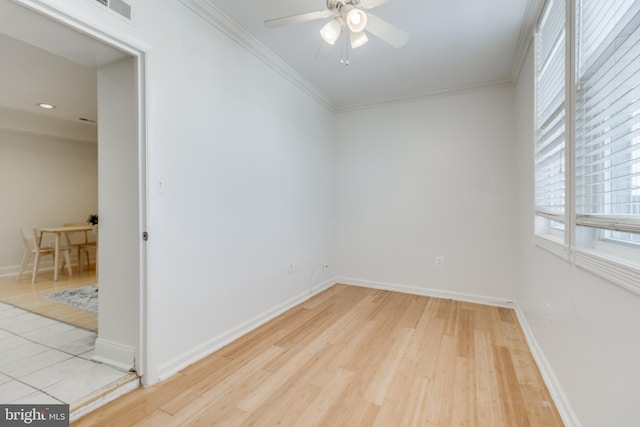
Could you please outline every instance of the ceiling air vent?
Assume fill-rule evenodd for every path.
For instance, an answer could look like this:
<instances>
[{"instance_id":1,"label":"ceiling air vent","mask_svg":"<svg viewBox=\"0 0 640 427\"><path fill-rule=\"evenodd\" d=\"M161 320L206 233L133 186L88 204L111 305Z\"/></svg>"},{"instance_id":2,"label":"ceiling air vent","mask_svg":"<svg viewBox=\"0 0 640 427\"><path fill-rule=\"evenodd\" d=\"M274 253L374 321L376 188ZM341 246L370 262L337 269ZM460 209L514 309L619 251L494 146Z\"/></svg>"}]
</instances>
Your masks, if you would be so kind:
<instances>
[{"instance_id":1,"label":"ceiling air vent","mask_svg":"<svg viewBox=\"0 0 640 427\"><path fill-rule=\"evenodd\" d=\"M95 0L99 3L107 7L122 16L128 19L131 19L131 6L122 0Z\"/></svg>"}]
</instances>

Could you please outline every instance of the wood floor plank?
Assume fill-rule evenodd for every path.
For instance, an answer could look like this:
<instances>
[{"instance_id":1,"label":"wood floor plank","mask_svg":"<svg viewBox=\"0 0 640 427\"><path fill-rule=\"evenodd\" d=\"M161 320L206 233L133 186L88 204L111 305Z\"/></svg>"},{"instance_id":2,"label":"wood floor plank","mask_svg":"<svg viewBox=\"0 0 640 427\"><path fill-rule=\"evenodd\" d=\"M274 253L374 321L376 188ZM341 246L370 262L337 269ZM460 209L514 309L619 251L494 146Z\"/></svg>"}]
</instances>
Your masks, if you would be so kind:
<instances>
[{"instance_id":1,"label":"wood floor plank","mask_svg":"<svg viewBox=\"0 0 640 427\"><path fill-rule=\"evenodd\" d=\"M236 407L235 404L237 400L248 393L253 389L263 382L268 380L273 374L260 369L235 382L234 386L219 397L214 397L210 399L208 405L200 411L195 411L188 407L174 415L174 421L179 425L199 426L222 425L237 425L245 421L251 414Z\"/></svg>"},{"instance_id":2,"label":"wood floor plank","mask_svg":"<svg viewBox=\"0 0 640 427\"><path fill-rule=\"evenodd\" d=\"M347 347L331 344L329 344L320 351L317 357L312 365L307 370L304 375L304 381L307 383L321 388L325 386L331 376L339 369L348 369L343 367L341 362L349 351Z\"/></svg>"},{"instance_id":3,"label":"wood floor plank","mask_svg":"<svg viewBox=\"0 0 640 427\"><path fill-rule=\"evenodd\" d=\"M292 424L297 420L316 397L321 392L322 388L303 382L299 384L294 384L289 387L283 387L278 394L269 399L255 411L254 410L242 425L246 427L255 427L273 425L280 425L287 426Z\"/></svg>"},{"instance_id":4,"label":"wood floor plank","mask_svg":"<svg viewBox=\"0 0 640 427\"><path fill-rule=\"evenodd\" d=\"M74 426L129 426L136 425L201 426L325 426L329 427L412 426L442 427L457 426L502 427L525 426L563 426L562 422L528 348L514 312L510 309L341 285L335 285L162 383L131 393L80 419Z\"/></svg>"},{"instance_id":5,"label":"wood floor plank","mask_svg":"<svg viewBox=\"0 0 640 427\"><path fill-rule=\"evenodd\" d=\"M403 329L403 333L394 341L388 354L385 360L371 379L369 388L365 394L363 399L380 406L384 401L391 384L399 368L400 363L408 345L414 334L414 330L410 329Z\"/></svg>"},{"instance_id":6,"label":"wood floor plank","mask_svg":"<svg viewBox=\"0 0 640 427\"><path fill-rule=\"evenodd\" d=\"M457 327L456 334L457 341L456 345L457 351L457 356L469 359L474 358L474 331L472 323L472 311L463 309L462 308L458 310L457 322L456 327Z\"/></svg>"},{"instance_id":7,"label":"wood floor plank","mask_svg":"<svg viewBox=\"0 0 640 427\"><path fill-rule=\"evenodd\" d=\"M280 340L276 342L276 345L286 348L290 347L304 340L311 337L315 329L324 325L328 326L333 323L334 318L336 315L336 307L332 304L312 316L305 322L301 324ZM313 324L313 328L308 326Z\"/></svg>"},{"instance_id":8,"label":"wood floor plank","mask_svg":"<svg viewBox=\"0 0 640 427\"><path fill-rule=\"evenodd\" d=\"M482 425L500 427L507 427L502 417L502 407L498 388L495 365L492 353L492 346L490 332L487 330L475 330L476 392L477 399L476 404L476 409L478 425Z\"/></svg>"},{"instance_id":9,"label":"wood floor plank","mask_svg":"<svg viewBox=\"0 0 640 427\"><path fill-rule=\"evenodd\" d=\"M321 348L312 346L305 346L291 356L288 363L286 364L276 372L272 373L268 381L265 381L247 394L236 405L238 408L250 413L255 411L258 407L269 399L273 394L294 377L306 373L309 368L316 359Z\"/></svg>"},{"instance_id":10,"label":"wood floor plank","mask_svg":"<svg viewBox=\"0 0 640 427\"><path fill-rule=\"evenodd\" d=\"M456 404L453 412L452 425L459 426L474 426L478 425L477 418L477 404L475 373L475 362L473 359L457 356L456 375L453 400Z\"/></svg>"},{"instance_id":11,"label":"wood floor plank","mask_svg":"<svg viewBox=\"0 0 640 427\"><path fill-rule=\"evenodd\" d=\"M349 420L355 418L359 424L365 422L364 416L374 422L380 407L363 399L371 385L372 378L380 369L388 355L391 346L389 338L378 340L372 340L366 343L362 342L360 346L348 346L335 360L336 365L352 371L354 375L353 379L343 391L334 410L324 421L327 426L345 425L350 427ZM358 408L363 406L368 408L366 414L357 415ZM374 342L379 345L373 346ZM361 407L360 411L365 410Z\"/></svg>"},{"instance_id":12,"label":"wood floor plank","mask_svg":"<svg viewBox=\"0 0 640 427\"><path fill-rule=\"evenodd\" d=\"M505 347L497 346L493 346L493 355L496 367L498 390L501 399L503 411L503 417L510 420L510 426L517 427L528 427L531 425L528 417L521 390L518 383L517 378L509 350Z\"/></svg>"},{"instance_id":13,"label":"wood floor plank","mask_svg":"<svg viewBox=\"0 0 640 427\"><path fill-rule=\"evenodd\" d=\"M436 372L434 379L430 382L430 386L427 392L433 400L428 404L427 418L427 422L436 425L443 426L452 425L451 420L454 409L454 398L457 360L456 357L455 337L445 334L440 343ZM455 322L455 315L450 315L448 318Z\"/></svg>"},{"instance_id":14,"label":"wood floor plank","mask_svg":"<svg viewBox=\"0 0 640 427\"><path fill-rule=\"evenodd\" d=\"M342 423L332 424L341 427L365 427L373 425L378 414L380 407L364 400L359 400L354 409ZM330 419L327 419L326 425L332 425Z\"/></svg>"},{"instance_id":15,"label":"wood floor plank","mask_svg":"<svg viewBox=\"0 0 640 427\"><path fill-rule=\"evenodd\" d=\"M372 426L375 427L383 427L395 425L397 424L399 419L402 417L401 408L396 404L392 402L384 405L379 410Z\"/></svg>"},{"instance_id":16,"label":"wood floor plank","mask_svg":"<svg viewBox=\"0 0 640 427\"><path fill-rule=\"evenodd\" d=\"M354 336L360 335L362 329L367 327L367 325L374 325L374 323L367 320L367 319L376 306L373 302L373 297L369 296L365 296L358 301L354 301L351 309L349 309L349 315L343 320L341 329L336 330L330 340L330 343L339 345L350 346L354 345Z\"/></svg>"},{"instance_id":17,"label":"wood floor plank","mask_svg":"<svg viewBox=\"0 0 640 427\"><path fill-rule=\"evenodd\" d=\"M182 413L182 417L189 417L207 408L211 402L221 398L242 381L258 373L265 378L269 376L268 371L265 371L261 368L272 359L282 352L281 348L273 346L266 351L254 359L243 365L220 380L206 381L206 389L198 393L197 398L187 391L187 395L183 394L161 406L161 409L175 416Z\"/></svg>"},{"instance_id":18,"label":"wood floor plank","mask_svg":"<svg viewBox=\"0 0 640 427\"><path fill-rule=\"evenodd\" d=\"M552 399L548 391L545 387L540 387L544 383L540 373L537 369L531 353L520 350L511 350L512 359L524 401L525 406L533 413L532 418L538 420L543 420L545 425L555 425L561 422L559 415L554 409L551 403Z\"/></svg>"},{"instance_id":19,"label":"wood floor plank","mask_svg":"<svg viewBox=\"0 0 640 427\"><path fill-rule=\"evenodd\" d=\"M164 427L175 426L176 424L171 415L163 411L158 409L156 410L147 417L140 421L137 425L141 427L153 427L162 426Z\"/></svg>"},{"instance_id":20,"label":"wood floor plank","mask_svg":"<svg viewBox=\"0 0 640 427\"><path fill-rule=\"evenodd\" d=\"M275 337L277 341L289 333L301 319L315 315L314 311L297 306L280 316L268 322L261 327L252 331L224 347L218 353L232 359L240 357L247 359L247 354L256 350L262 351L267 347L271 346L275 341L271 338ZM296 322L289 321L296 318Z\"/></svg>"},{"instance_id":21,"label":"wood floor plank","mask_svg":"<svg viewBox=\"0 0 640 427\"><path fill-rule=\"evenodd\" d=\"M321 420L328 416L328 412L335 403L340 395L343 389L347 387L353 376L353 372L345 369L338 369L331 379L292 426L309 427L324 425Z\"/></svg>"},{"instance_id":22,"label":"wood floor plank","mask_svg":"<svg viewBox=\"0 0 640 427\"><path fill-rule=\"evenodd\" d=\"M416 329L419 321L422 315L429 300L429 298L427 298L415 295L409 295L409 302L407 307L402 314L400 319L399 319L397 327L400 328Z\"/></svg>"}]
</instances>

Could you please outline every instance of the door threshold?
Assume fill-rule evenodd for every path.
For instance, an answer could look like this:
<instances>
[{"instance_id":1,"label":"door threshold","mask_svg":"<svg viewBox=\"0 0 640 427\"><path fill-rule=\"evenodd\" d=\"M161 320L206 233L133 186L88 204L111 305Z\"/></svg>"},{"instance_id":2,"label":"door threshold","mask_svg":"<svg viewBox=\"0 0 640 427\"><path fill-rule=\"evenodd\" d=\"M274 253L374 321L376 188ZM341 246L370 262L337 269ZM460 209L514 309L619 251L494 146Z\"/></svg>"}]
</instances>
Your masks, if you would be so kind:
<instances>
[{"instance_id":1,"label":"door threshold","mask_svg":"<svg viewBox=\"0 0 640 427\"><path fill-rule=\"evenodd\" d=\"M70 405L70 421L74 421L108 403L140 387L141 386L140 377L133 371L130 375L111 384L93 393Z\"/></svg>"}]
</instances>

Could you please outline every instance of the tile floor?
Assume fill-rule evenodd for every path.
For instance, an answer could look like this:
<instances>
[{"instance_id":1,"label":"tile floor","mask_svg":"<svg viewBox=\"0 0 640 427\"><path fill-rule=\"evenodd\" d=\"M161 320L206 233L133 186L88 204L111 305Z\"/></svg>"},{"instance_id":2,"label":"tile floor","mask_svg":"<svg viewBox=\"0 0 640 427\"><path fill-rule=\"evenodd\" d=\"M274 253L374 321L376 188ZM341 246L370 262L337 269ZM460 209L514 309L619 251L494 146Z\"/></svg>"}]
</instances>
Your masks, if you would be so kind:
<instances>
[{"instance_id":1,"label":"tile floor","mask_svg":"<svg viewBox=\"0 0 640 427\"><path fill-rule=\"evenodd\" d=\"M79 328L26 311L0 302L0 403L52 404L59 403L74 403L114 382L127 377L129 373L92 361L96 333Z\"/></svg>"}]
</instances>

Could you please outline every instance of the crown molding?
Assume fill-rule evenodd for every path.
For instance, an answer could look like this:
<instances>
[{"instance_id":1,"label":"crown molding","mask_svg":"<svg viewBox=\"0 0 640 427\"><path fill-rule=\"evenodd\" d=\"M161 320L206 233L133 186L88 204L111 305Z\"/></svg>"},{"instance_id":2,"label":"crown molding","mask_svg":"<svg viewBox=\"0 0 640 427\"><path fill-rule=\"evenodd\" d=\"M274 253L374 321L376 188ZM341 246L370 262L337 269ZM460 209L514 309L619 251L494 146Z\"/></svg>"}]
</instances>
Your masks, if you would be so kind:
<instances>
[{"instance_id":1,"label":"crown molding","mask_svg":"<svg viewBox=\"0 0 640 427\"><path fill-rule=\"evenodd\" d=\"M312 84L285 62L267 48L249 33L215 7L210 0L178 0L184 5L223 33L243 48L252 54L268 66L277 72L323 106L334 113L337 109L333 104L317 87Z\"/></svg>"},{"instance_id":2,"label":"crown molding","mask_svg":"<svg viewBox=\"0 0 640 427\"><path fill-rule=\"evenodd\" d=\"M446 96L474 92L489 89L496 89L509 87L513 87L515 83L509 79L503 79L489 82L481 82L463 86L418 94L404 97L400 97L376 102L372 102L352 105L336 108L335 112L339 113L362 110L384 106L418 101L429 98L440 96Z\"/></svg>"},{"instance_id":3,"label":"crown molding","mask_svg":"<svg viewBox=\"0 0 640 427\"><path fill-rule=\"evenodd\" d=\"M486 89L492 89L512 86L516 83L531 43L534 30L545 0L528 0L519 35L516 45L508 78L493 81L476 83L464 86L423 93L409 96L364 103L341 106L336 106L326 95L234 21L215 7L210 0L179 0L183 5L202 18L293 84L330 111L339 113L415 101L430 97L454 94Z\"/></svg>"},{"instance_id":4,"label":"crown molding","mask_svg":"<svg viewBox=\"0 0 640 427\"><path fill-rule=\"evenodd\" d=\"M532 41L535 28L544 5L544 0L528 0L521 26L519 35L514 52L510 72L510 78L513 83L517 82L520 73Z\"/></svg>"}]
</instances>

